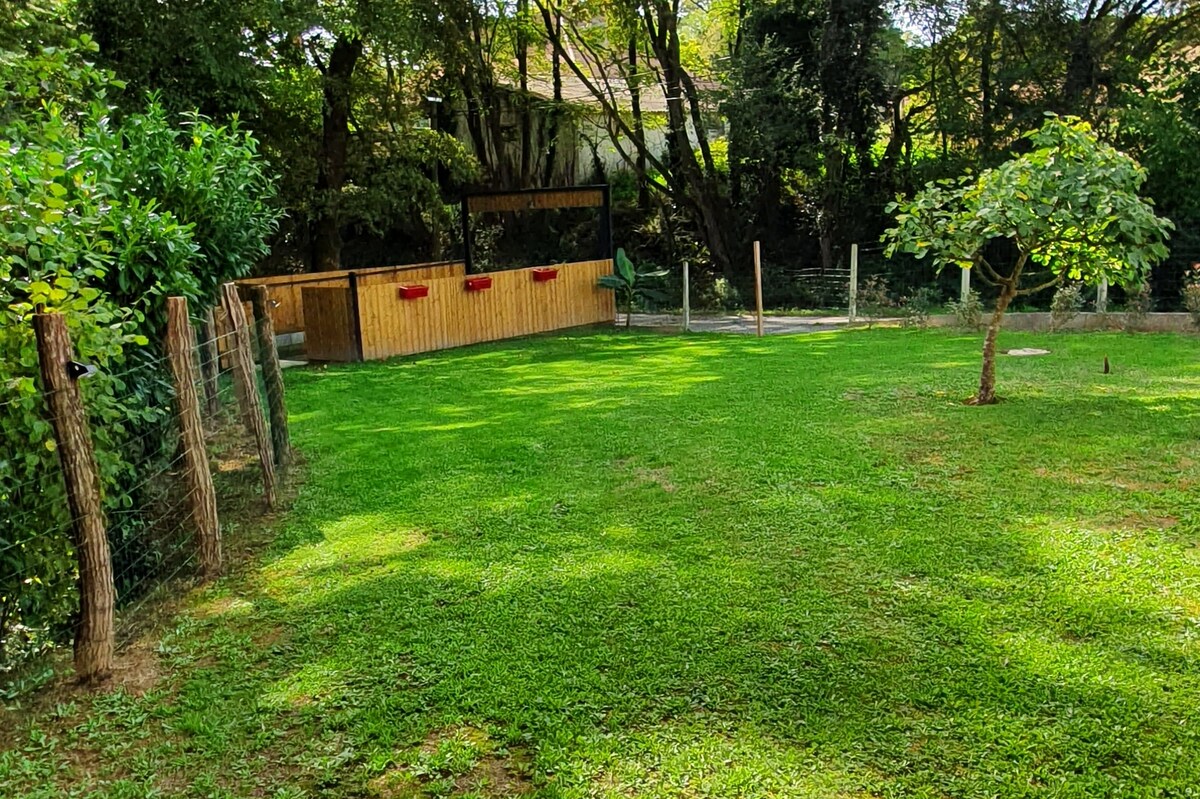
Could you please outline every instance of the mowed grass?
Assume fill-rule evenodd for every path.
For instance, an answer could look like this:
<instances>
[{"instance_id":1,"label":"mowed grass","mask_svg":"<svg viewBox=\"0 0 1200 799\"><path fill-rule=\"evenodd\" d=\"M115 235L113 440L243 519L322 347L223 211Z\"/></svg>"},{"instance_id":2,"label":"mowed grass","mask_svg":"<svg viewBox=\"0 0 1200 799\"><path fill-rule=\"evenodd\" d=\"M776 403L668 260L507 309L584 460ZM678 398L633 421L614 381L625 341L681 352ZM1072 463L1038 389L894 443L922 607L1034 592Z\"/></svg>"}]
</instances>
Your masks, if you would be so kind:
<instances>
[{"instance_id":1,"label":"mowed grass","mask_svg":"<svg viewBox=\"0 0 1200 799\"><path fill-rule=\"evenodd\" d=\"M978 376L979 337L932 331L876 330L773 338L584 334L510 342L394 361L287 373L294 441L308 458L307 481L271 548L245 571L199 592L156 649L157 675L145 688L74 700L27 719L9 714L17 745L0 755L0 793L6 796L383 797L1088 797L1195 796L1200 789L1200 564L1197 487L1200 476L1200 340L1176 335L1002 335L1002 347L1045 346L1051 356L1000 359L1000 406L964 407Z\"/></svg>"}]
</instances>

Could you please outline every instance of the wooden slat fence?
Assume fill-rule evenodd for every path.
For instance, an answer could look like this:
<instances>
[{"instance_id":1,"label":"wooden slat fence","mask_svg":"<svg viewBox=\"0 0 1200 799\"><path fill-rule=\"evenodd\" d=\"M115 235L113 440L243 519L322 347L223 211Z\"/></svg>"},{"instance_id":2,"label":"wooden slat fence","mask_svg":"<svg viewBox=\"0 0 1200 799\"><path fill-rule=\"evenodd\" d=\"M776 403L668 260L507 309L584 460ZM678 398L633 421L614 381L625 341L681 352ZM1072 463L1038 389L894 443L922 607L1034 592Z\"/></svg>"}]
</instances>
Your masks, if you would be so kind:
<instances>
[{"instance_id":1,"label":"wooden slat fence","mask_svg":"<svg viewBox=\"0 0 1200 799\"><path fill-rule=\"evenodd\" d=\"M468 291L462 276L358 285L355 299L349 287L308 287L302 293L310 326L305 336L310 360L353 360L357 356L360 336L362 358L369 360L436 350L615 320L614 293L598 286L599 276L612 273L612 261L607 259L480 274L470 278L491 277L492 287L482 291ZM402 299L399 286L419 283L428 287L428 296L415 299ZM534 271L548 268L557 269L557 279L543 282L534 281ZM359 325L353 325L356 299Z\"/></svg>"},{"instance_id":2,"label":"wooden slat fence","mask_svg":"<svg viewBox=\"0 0 1200 799\"><path fill-rule=\"evenodd\" d=\"M276 276L244 279L236 282L243 291L243 300L250 297L245 287L264 285L273 304L273 318L277 335L306 331L306 322L303 292L306 287L347 287L350 276L354 275L361 286L395 282L399 280L418 280L439 278L460 277L466 272L462 261L440 262Z\"/></svg>"}]
</instances>

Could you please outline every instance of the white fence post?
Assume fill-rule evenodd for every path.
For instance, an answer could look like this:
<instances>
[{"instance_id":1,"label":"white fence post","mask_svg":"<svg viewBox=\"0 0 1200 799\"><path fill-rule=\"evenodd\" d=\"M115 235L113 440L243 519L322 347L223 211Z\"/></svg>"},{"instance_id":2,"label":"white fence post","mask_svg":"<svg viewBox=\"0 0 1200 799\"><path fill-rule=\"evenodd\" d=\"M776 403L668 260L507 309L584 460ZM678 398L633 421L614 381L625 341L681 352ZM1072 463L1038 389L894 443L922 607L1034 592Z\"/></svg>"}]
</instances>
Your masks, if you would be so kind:
<instances>
[{"instance_id":1,"label":"white fence post","mask_svg":"<svg viewBox=\"0 0 1200 799\"><path fill-rule=\"evenodd\" d=\"M755 284L756 314L756 332L758 337L762 337L764 333L763 326L763 303L762 288L761 265L761 252L760 243L757 239L753 245Z\"/></svg>"},{"instance_id":2,"label":"white fence post","mask_svg":"<svg viewBox=\"0 0 1200 799\"><path fill-rule=\"evenodd\" d=\"M852 323L856 320L857 311L858 271L859 249L857 243L853 243L851 249L849 287L849 302L848 321Z\"/></svg>"},{"instance_id":3,"label":"white fence post","mask_svg":"<svg viewBox=\"0 0 1200 799\"><path fill-rule=\"evenodd\" d=\"M682 327L685 332L689 331L690 327L690 295L689 264L685 259L682 265L682 306L683 322Z\"/></svg>"}]
</instances>

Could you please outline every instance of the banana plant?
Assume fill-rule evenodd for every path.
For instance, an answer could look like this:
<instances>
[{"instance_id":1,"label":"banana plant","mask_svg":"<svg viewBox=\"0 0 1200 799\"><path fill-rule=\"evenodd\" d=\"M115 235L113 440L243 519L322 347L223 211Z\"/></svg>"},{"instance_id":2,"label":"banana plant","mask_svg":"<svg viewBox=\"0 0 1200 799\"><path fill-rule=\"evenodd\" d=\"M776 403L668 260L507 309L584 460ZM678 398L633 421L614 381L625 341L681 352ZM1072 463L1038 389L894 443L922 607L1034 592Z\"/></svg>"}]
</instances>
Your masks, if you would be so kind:
<instances>
[{"instance_id":1,"label":"banana plant","mask_svg":"<svg viewBox=\"0 0 1200 799\"><path fill-rule=\"evenodd\" d=\"M614 274L599 277L599 285L614 290L618 299L624 306L626 311L626 327L630 326L634 299L639 298L664 303L668 298L664 292L646 285L649 280L660 278L668 274L668 270L638 271L623 249L619 248L616 253Z\"/></svg>"}]
</instances>

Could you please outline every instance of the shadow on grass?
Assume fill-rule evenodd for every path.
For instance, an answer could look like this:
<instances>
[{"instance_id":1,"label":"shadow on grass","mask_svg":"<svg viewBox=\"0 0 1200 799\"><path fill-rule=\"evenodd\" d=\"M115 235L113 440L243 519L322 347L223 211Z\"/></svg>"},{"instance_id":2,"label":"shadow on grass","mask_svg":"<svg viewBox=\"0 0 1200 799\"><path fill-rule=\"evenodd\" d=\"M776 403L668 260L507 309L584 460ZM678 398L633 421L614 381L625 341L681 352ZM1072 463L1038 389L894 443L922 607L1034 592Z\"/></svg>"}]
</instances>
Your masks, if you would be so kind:
<instances>
[{"instance_id":1,"label":"shadow on grass","mask_svg":"<svg viewBox=\"0 0 1200 799\"><path fill-rule=\"evenodd\" d=\"M165 646L182 668L169 700L154 708L151 724L190 754L172 779L195 786L220 773L260 787L295 784L334 795L356 795L388 769L409 768L419 795L456 792L413 766L423 742L440 731L469 725L528 755L529 787L548 796L711 793L717 795L1037 795L1055 785L1081 796L1118 796L1147 785L1170 794L1200 780L1196 605L1187 592L1200 578L1180 475L1197 478L1200 449L1187 434L1198 406L1193 384L1144 400L1186 354L1148 351L1135 340L1062 340L1063 357L1038 365L1001 367L1012 400L995 408L963 408L954 392L973 381L975 341L931 333L875 331L756 341L743 339L606 335L495 345L438 356L288 375L295 439L311 459L311 479L259 570L214 588ZM1099 348L1145 366L1110 380L1087 372ZM1150 511L1179 518L1171 531L1100 523ZM285 778L272 763L293 763Z\"/></svg>"}]
</instances>

